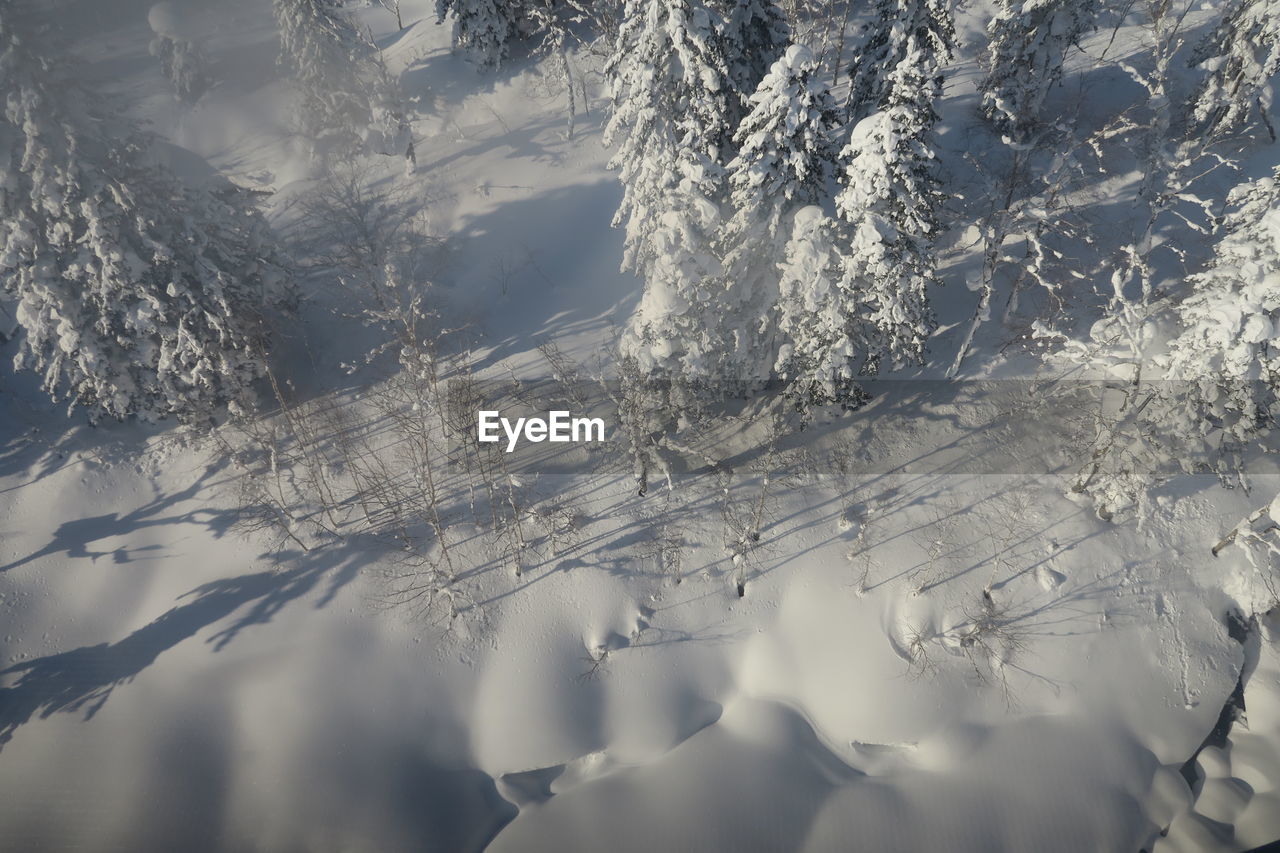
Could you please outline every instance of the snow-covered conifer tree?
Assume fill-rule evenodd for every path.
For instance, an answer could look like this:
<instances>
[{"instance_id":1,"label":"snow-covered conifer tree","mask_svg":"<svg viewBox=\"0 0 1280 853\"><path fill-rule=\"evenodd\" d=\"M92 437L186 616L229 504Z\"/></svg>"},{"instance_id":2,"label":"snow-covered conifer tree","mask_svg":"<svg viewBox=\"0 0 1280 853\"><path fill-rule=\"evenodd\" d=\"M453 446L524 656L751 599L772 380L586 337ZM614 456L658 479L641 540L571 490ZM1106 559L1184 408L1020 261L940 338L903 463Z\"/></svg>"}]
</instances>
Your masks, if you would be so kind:
<instances>
[{"instance_id":1,"label":"snow-covered conifer tree","mask_svg":"<svg viewBox=\"0 0 1280 853\"><path fill-rule=\"evenodd\" d=\"M774 62L781 57L789 42L790 30L784 15L772 0L720 0L721 26L721 49L729 82L739 97L730 103L731 122L735 127L751 108L749 99Z\"/></svg>"},{"instance_id":2,"label":"snow-covered conifer tree","mask_svg":"<svg viewBox=\"0 0 1280 853\"><path fill-rule=\"evenodd\" d=\"M185 104L194 104L210 88L213 82L208 72L208 63L198 46L188 41L158 35L150 42L150 53L160 60L163 73L173 86L175 96Z\"/></svg>"},{"instance_id":3,"label":"snow-covered conifer tree","mask_svg":"<svg viewBox=\"0 0 1280 853\"><path fill-rule=\"evenodd\" d=\"M1083 35L1094 27L1097 11L1097 0L999 0L996 14L988 26L987 74L981 84L983 114L1004 132L1022 132L1034 125L1039 119L1041 109L1049 90L1062 77L1064 60L1069 50Z\"/></svg>"},{"instance_id":4,"label":"snow-covered conifer tree","mask_svg":"<svg viewBox=\"0 0 1280 853\"><path fill-rule=\"evenodd\" d=\"M1274 141L1276 134L1268 116L1273 96L1269 83L1280 71L1280 6L1271 0L1233 0L1227 7L1219 24L1196 49L1191 62L1205 69L1207 73L1193 100L1193 121L1207 131L1234 130L1244 126L1256 106Z\"/></svg>"},{"instance_id":5,"label":"snow-covered conifer tree","mask_svg":"<svg viewBox=\"0 0 1280 853\"><path fill-rule=\"evenodd\" d=\"M877 370L884 361L895 367L921 361L934 322L927 291L937 282L932 244L938 228L937 211L941 199L931 146L932 128L938 117L933 106L943 83L932 52L908 35L903 59L887 78L882 110L857 123L840 158L845 165L842 189L836 199L836 209L848 229L849 243L843 264L844 288L861 293L869 314L863 319L875 330L865 369Z\"/></svg>"},{"instance_id":6,"label":"snow-covered conifer tree","mask_svg":"<svg viewBox=\"0 0 1280 853\"><path fill-rule=\"evenodd\" d=\"M297 113L301 132L322 150L348 153L365 145L384 154L403 154L408 143L408 125L396 86L370 37L327 0L272 0L281 42L280 62L292 71L300 100Z\"/></svg>"},{"instance_id":7,"label":"snow-covered conifer tree","mask_svg":"<svg viewBox=\"0 0 1280 853\"><path fill-rule=\"evenodd\" d=\"M818 203L834 165L835 152L832 140L837 122L836 107L826 87L819 81L819 65L807 48L793 45L772 67L750 100L752 110L738 127L735 139L739 154L729 165L729 209L733 211L720 239L725 268L720 304L720 341L725 379L766 380L773 366L776 345L775 308L779 297L778 278L791 234L790 214L801 207Z\"/></svg>"},{"instance_id":8,"label":"snow-covered conifer tree","mask_svg":"<svg viewBox=\"0 0 1280 853\"><path fill-rule=\"evenodd\" d=\"M931 63L933 75L938 76L942 65L951 57L955 43L955 33L950 0L876 0L875 17L864 29L863 42L850 67L850 89L847 107L851 118L859 118L883 106L888 93L890 77L909 54L916 54ZM925 67L918 57L915 61L920 68Z\"/></svg>"},{"instance_id":9,"label":"snow-covered conifer tree","mask_svg":"<svg viewBox=\"0 0 1280 853\"><path fill-rule=\"evenodd\" d=\"M221 404L240 410L250 402L250 383L261 375L265 342L262 315L270 304L289 295L288 277L261 218L231 192L217 195L184 187L177 178L145 157L144 142L96 94L83 91L15 15L15 3L0 0L0 243L0 284L15 302L20 331L18 364L42 373L45 389L55 396L65 395L98 414L204 420Z\"/></svg>"},{"instance_id":10,"label":"snow-covered conifer tree","mask_svg":"<svg viewBox=\"0 0 1280 853\"><path fill-rule=\"evenodd\" d=\"M779 342L774 370L784 386L784 395L803 411L810 407L838 403L853 407L863 396L856 377L867 371L866 355L870 348L864 316L868 309L858 281L844 274L844 258L836 243L837 224L816 205L799 209L793 216L793 228L779 272L779 297L776 312Z\"/></svg>"},{"instance_id":11,"label":"snow-covered conifer tree","mask_svg":"<svg viewBox=\"0 0 1280 853\"><path fill-rule=\"evenodd\" d=\"M1274 422L1276 398L1280 390L1280 168L1270 177L1243 184L1228 197L1233 208L1222 223L1223 235L1206 270L1190 278L1191 294L1177 306L1176 315L1182 330L1170 341L1168 369L1171 378L1188 382L1175 386L1186 390L1195 410L1193 429L1219 433L1232 443L1245 443L1262 425Z\"/></svg>"},{"instance_id":12,"label":"snow-covered conifer tree","mask_svg":"<svg viewBox=\"0 0 1280 853\"><path fill-rule=\"evenodd\" d=\"M181 16L170 1L154 4L148 14L148 21L155 35L149 46L149 52L160 60L163 72L173 87L175 95L182 103L193 104L214 84L208 62L197 42L184 25Z\"/></svg>"},{"instance_id":13,"label":"snow-covered conifer tree","mask_svg":"<svg viewBox=\"0 0 1280 853\"><path fill-rule=\"evenodd\" d=\"M437 23L442 23L448 14L453 16L453 43L469 60L482 69L497 69L507 57L510 43L515 34L521 3L516 0L436 0Z\"/></svg>"},{"instance_id":14,"label":"snow-covered conifer tree","mask_svg":"<svg viewBox=\"0 0 1280 853\"><path fill-rule=\"evenodd\" d=\"M613 111L605 131L605 143L618 146L610 165L620 171L624 194L613 223L626 229L623 268L635 271L645 280L645 293L622 343L625 356L635 359L641 372L705 376L713 365L710 316L721 310L707 289L721 271L712 243L721 225L719 206L724 174L718 160L729 141L728 93L710 11L698 0L632 0L608 69L612 85Z\"/></svg>"}]
</instances>

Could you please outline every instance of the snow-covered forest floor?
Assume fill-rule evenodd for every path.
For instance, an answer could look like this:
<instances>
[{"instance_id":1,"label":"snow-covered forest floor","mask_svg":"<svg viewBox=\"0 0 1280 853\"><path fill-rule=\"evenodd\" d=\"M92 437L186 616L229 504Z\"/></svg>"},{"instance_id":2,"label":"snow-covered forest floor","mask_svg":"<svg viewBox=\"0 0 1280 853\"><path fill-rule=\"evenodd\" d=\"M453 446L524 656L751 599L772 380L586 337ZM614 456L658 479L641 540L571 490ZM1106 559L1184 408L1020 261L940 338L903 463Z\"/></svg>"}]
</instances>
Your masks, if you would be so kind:
<instances>
[{"instance_id":1,"label":"snow-covered forest floor","mask_svg":"<svg viewBox=\"0 0 1280 853\"><path fill-rule=\"evenodd\" d=\"M937 109L944 232L937 241L936 327L925 364L882 376L867 407L776 428L751 405L725 408L670 478L654 471L642 496L616 442L575 456L521 456L495 475L405 451L436 428L402 416L424 383L405 383L403 343L366 361L409 315L431 329L430 370L510 393L514 382L558 377L557 394L616 392L613 353L644 286L620 268L624 233L609 226L622 194L605 145L602 48L575 49L580 88L572 134L554 61L517 53L497 71L481 71L454 52L429 0L402 0L403 28L378 4L359 9L407 103L417 165L370 153L321 172L295 128L270 4L261 0L174 3L185 31L200 41L217 84L192 106L177 101L150 50L149 1L68 0L58 16L88 82L114 94L164 141L159 155L192 186L228 180L253 191L300 271L301 307L279 332L262 418L213 430L68 415L28 372L0 368L0 851L266 851L1243 850L1280 839L1280 625L1266 571L1238 544L1210 549L1280 488L1275 465L1252 460L1252 489L1224 489L1212 472L1169 476L1140 514L1100 518L1095 503L1067 492L1094 450L1088 401L1049 394L1046 378L1065 374L1031 327L1045 317L1080 342L1103 310L1098 265L1143 226L1140 162L1119 147L1103 149L1108 174L1073 184L1053 213L1094 235L1072 258L1084 280L1054 293L1029 283L1015 312L996 304L950 379L978 300L993 184L1009 151L977 114L977 55L992 8L977 2L957 11L958 50ZM1150 32L1132 19L1089 34L1045 108L1084 138L1139 96L1125 63L1142 64ZM376 315L328 264L355 230L348 202L402 242L412 275L387 288L423 301ZM1222 200L1234 183L1270 174L1279 150L1261 135L1195 191ZM1215 238L1188 228L1158 234L1187 253L1184 267L1153 259L1157 280L1205 266ZM415 503L393 484L415 465L430 470L440 499ZM518 520L476 508L478 489L500 497ZM1213 10L1194 7L1188 27L1207 27ZM814 26L814 50L838 37Z\"/></svg>"}]
</instances>

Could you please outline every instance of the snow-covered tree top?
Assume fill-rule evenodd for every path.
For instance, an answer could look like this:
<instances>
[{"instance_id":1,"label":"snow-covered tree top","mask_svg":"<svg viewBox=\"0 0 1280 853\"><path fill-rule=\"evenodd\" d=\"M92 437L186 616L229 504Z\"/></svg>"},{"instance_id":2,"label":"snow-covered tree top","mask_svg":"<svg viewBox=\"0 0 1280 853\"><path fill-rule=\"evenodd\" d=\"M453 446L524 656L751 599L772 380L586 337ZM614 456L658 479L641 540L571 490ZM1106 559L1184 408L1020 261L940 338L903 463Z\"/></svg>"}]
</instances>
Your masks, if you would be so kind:
<instances>
[{"instance_id":1,"label":"snow-covered tree top","mask_svg":"<svg viewBox=\"0 0 1280 853\"><path fill-rule=\"evenodd\" d=\"M152 6L148 12L147 20L153 32L171 39L193 41L196 37L196 28L188 12L179 8L178 4L167 0Z\"/></svg>"}]
</instances>

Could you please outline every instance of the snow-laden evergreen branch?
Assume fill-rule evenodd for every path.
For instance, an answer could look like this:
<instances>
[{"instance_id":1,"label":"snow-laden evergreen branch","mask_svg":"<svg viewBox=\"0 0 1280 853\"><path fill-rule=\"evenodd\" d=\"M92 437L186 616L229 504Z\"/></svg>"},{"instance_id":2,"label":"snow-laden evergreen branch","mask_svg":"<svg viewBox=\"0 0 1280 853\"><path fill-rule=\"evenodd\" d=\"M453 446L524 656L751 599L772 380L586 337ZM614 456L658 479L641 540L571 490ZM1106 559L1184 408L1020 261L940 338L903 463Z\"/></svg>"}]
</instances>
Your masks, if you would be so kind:
<instances>
[{"instance_id":1,"label":"snow-laden evergreen branch","mask_svg":"<svg viewBox=\"0 0 1280 853\"><path fill-rule=\"evenodd\" d=\"M989 39L987 73L980 85L983 114L1004 132L1022 136L1039 122L1042 107L1051 87L1061 79L1067 52L1094 26L1097 13L1097 0L1001 0L988 29Z\"/></svg>"},{"instance_id":2,"label":"snow-laden evergreen branch","mask_svg":"<svg viewBox=\"0 0 1280 853\"><path fill-rule=\"evenodd\" d=\"M317 152L345 156L366 147L384 154L402 154L410 147L408 123L397 87L371 38L328 0L273 0L273 9L280 36L280 63L292 73L298 94L297 117L299 131L316 146Z\"/></svg>"}]
</instances>

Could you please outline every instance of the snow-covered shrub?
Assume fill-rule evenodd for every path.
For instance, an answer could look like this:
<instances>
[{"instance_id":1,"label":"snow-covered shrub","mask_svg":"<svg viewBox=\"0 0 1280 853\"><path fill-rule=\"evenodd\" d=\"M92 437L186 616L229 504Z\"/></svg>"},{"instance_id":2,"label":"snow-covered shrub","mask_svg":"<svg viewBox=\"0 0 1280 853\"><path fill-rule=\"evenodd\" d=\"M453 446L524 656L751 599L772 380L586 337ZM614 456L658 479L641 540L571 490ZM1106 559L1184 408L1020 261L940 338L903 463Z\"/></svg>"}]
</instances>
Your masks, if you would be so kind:
<instances>
[{"instance_id":1,"label":"snow-covered shrub","mask_svg":"<svg viewBox=\"0 0 1280 853\"><path fill-rule=\"evenodd\" d=\"M673 461L700 455L686 441L689 436L700 432L707 424L705 386L683 378L659 375L641 366L634 357L623 356L613 368L616 378L611 382L602 382L616 409L617 435L627 454L639 496L645 496L655 474L660 476L670 490L673 485ZM616 385L617 393L611 390L609 385Z\"/></svg>"},{"instance_id":2,"label":"snow-covered shrub","mask_svg":"<svg viewBox=\"0 0 1280 853\"><path fill-rule=\"evenodd\" d=\"M19 24L11 3L0 3L0 185L0 283L15 300L21 332L18 364L42 373L45 389L112 417L206 419L223 404L240 413L252 403L250 384L262 374L266 343L263 311L289 295L288 276L261 217L232 189L218 194L184 187L175 176L146 159L146 140L121 121L97 94L82 90Z\"/></svg>"},{"instance_id":3,"label":"snow-covered shrub","mask_svg":"<svg viewBox=\"0 0 1280 853\"><path fill-rule=\"evenodd\" d=\"M989 42L986 76L980 85L983 114L1000 129L1007 132L1023 132L1038 122L1042 106L1050 88L1062 78L1065 55L1094 24L1097 12L1096 0L1000 0L997 13L988 26Z\"/></svg>"},{"instance_id":4,"label":"snow-covered shrub","mask_svg":"<svg viewBox=\"0 0 1280 853\"><path fill-rule=\"evenodd\" d=\"M718 296L721 361L720 376L725 379L756 381L768 379L775 360L776 341L775 308L779 298L779 269L786 261L786 246L792 235L790 214L801 207L818 203L834 170L835 149L832 140L837 122L835 103L818 77L819 65L806 47L792 46L773 66L750 99L751 111L736 130L735 143L739 153L729 165L729 209L733 211L719 241L724 262L723 292Z\"/></svg>"},{"instance_id":5,"label":"snow-covered shrub","mask_svg":"<svg viewBox=\"0 0 1280 853\"><path fill-rule=\"evenodd\" d=\"M335 163L299 201L307 226L300 249L309 262L308 270L332 279L340 288L339 301L341 313L383 333L383 341L364 356L365 364L398 352L401 362L425 347L437 347L438 322L429 288L439 242L431 234L418 198L404 185L386 186L367 162Z\"/></svg>"},{"instance_id":6,"label":"snow-covered shrub","mask_svg":"<svg viewBox=\"0 0 1280 853\"><path fill-rule=\"evenodd\" d=\"M1193 100L1193 119L1202 129L1212 132L1232 131L1244 126L1256 105L1274 141L1276 136L1268 115L1274 95L1271 81L1280 70L1280 6L1271 0L1232 0L1225 8L1221 21L1194 52L1192 62L1205 70L1206 75Z\"/></svg>"},{"instance_id":7,"label":"snow-covered shrub","mask_svg":"<svg viewBox=\"0 0 1280 853\"><path fill-rule=\"evenodd\" d=\"M366 147L383 154L403 154L409 146L408 123L396 85L371 38L328 0L272 0L281 43L280 63L291 71L298 93L297 118L300 132L322 151L342 156Z\"/></svg>"}]
</instances>

